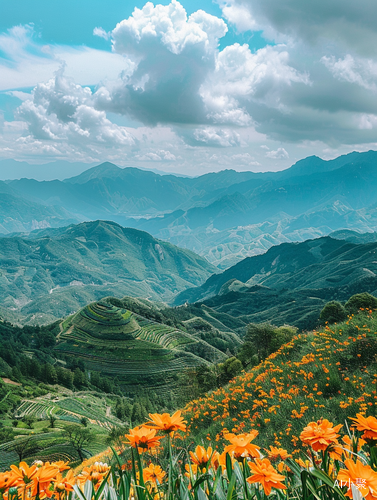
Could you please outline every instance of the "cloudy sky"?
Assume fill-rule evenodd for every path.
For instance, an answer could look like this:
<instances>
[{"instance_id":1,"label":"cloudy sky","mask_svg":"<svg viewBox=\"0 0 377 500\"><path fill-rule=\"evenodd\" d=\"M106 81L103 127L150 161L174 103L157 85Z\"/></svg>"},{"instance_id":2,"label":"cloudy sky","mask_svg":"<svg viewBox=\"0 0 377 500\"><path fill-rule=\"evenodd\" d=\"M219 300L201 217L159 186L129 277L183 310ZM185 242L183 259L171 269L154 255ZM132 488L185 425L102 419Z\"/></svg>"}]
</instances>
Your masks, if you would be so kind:
<instances>
[{"instance_id":1,"label":"cloudy sky","mask_svg":"<svg viewBox=\"0 0 377 500\"><path fill-rule=\"evenodd\" d=\"M58 1L2 0L0 8L0 159L11 158L37 163L59 160L90 163L108 160L122 166L138 166L193 175L230 168L255 171L280 170L307 156L315 154L327 159L355 150L377 149L377 11L374 0L227 0L176 0L154 3L136 0L72 0Z\"/></svg>"}]
</instances>

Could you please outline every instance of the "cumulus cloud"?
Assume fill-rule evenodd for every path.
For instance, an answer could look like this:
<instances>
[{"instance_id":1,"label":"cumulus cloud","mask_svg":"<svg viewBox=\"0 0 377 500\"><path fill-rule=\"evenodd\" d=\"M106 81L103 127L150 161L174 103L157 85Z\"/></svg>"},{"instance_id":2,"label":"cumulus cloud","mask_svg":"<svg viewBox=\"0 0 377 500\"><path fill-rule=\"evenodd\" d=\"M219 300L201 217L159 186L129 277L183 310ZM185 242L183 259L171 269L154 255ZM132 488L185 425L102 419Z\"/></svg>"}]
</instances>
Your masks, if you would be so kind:
<instances>
[{"instance_id":1,"label":"cumulus cloud","mask_svg":"<svg viewBox=\"0 0 377 500\"><path fill-rule=\"evenodd\" d=\"M31 99L24 101L17 111L17 118L24 121L27 125L30 136L37 140L58 141L65 141L83 146L99 144L106 147L130 145L134 144L134 140L128 131L124 128L112 123L107 119L104 111L99 111L93 107L91 90L76 84L70 79L64 76L63 68L56 73L55 77L46 83L38 84L32 93Z\"/></svg>"},{"instance_id":2,"label":"cumulus cloud","mask_svg":"<svg viewBox=\"0 0 377 500\"><path fill-rule=\"evenodd\" d=\"M230 156L230 159L238 163L251 166L261 166L260 162L254 160L256 159L248 153L238 153L240 154L235 154Z\"/></svg>"},{"instance_id":3,"label":"cumulus cloud","mask_svg":"<svg viewBox=\"0 0 377 500\"><path fill-rule=\"evenodd\" d=\"M131 57L138 66L132 74L122 74L119 82L110 88L102 88L97 94L97 106L119 113L128 114L146 124L169 123L202 123L206 121L202 100L199 94L199 89L207 74L214 69L216 48L219 40L227 32L227 27L223 20L199 10L188 16L185 10L179 2L173 0L168 6L154 5L149 2L141 9L136 8L131 16L119 23L111 33L113 50L117 53Z\"/></svg>"},{"instance_id":4,"label":"cumulus cloud","mask_svg":"<svg viewBox=\"0 0 377 500\"><path fill-rule=\"evenodd\" d=\"M288 153L284 148L281 147L274 151L268 151L265 156L268 158L275 159L287 159L289 158L289 154Z\"/></svg>"},{"instance_id":5,"label":"cumulus cloud","mask_svg":"<svg viewBox=\"0 0 377 500\"><path fill-rule=\"evenodd\" d=\"M32 87L41 82L49 80L64 62L66 66L66 74L74 78L76 82L82 85L97 85L100 81L108 79L116 79L121 71L127 70L132 71L132 63L123 56L108 51L98 50L84 46L80 47L72 47L57 45L41 45L32 25L20 25L0 34L0 90L9 90Z\"/></svg>"},{"instance_id":6,"label":"cumulus cloud","mask_svg":"<svg viewBox=\"0 0 377 500\"><path fill-rule=\"evenodd\" d=\"M335 78L339 79L339 80L357 84L366 89L376 91L377 89L377 61L373 61L372 59L359 58L355 58L348 53L345 57L337 59L333 56L328 57L324 55L321 60L327 68L328 68Z\"/></svg>"},{"instance_id":7,"label":"cumulus cloud","mask_svg":"<svg viewBox=\"0 0 377 500\"><path fill-rule=\"evenodd\" d=\"M374 48L377 42L377 10L374 0L361 0L357 2L350 0L320 0L309 2L302 2L302 0L262 0L231 0L227 2L219 2L227 19L236 19L236 14L240 9L247 10L251 20L251 29L263 29L266 35L274 39L287 41L300 39L311 44L317 44L330 41L343 47L354 50L361 54L375 54ZM247 28L241 18L241 23L238 28Z\"/></svg>"},{"instance_id":8,"label":"cumulus cloud","mask_svg":"<svg viewBox=\"0 0 377 500\"><path fill-rule=\"evenodd\" d=\"M232 147L241 145L241 140L239 134L233 130L229 129L216 129L212 127L207 127L200 129L196 129L193 134L196 141L200 143L204 143L208 145L219 147Z\"/></svg>"},{"instance_id":9,"label":"cumulus cloud","mask_svg":"<svg viewBox=\"0 0 377 500\"><path fill-rule=\"evenodd\" d=\"M218 54L216 68L203 85L201 89L201 93L207 108L209 116L216 122L231 123L238 125L247 125L253 122L249 107L250 101L256 101L269 107L285 110L285 105L281 98L282 87L290 87L292 83L309 84L308 74L301 73L289 65L289 53L282 47L274 47L268 46L252 53L247 44L242 45L236 44L227 47Z\"/></svg>"},{"instance_id":10,"label":"cumulus cloud","mask_svg":"<svg viewBox=\"0 0 377 500\"><path fill-rule=\"evenodd\" d=\"M178 159L177 158L174 154L169 151L163 150L158 150L154 152L148 152L144 154L140 155L135 155L135 158L141 161L175 161Z\"/></svg>"}]
</instances>

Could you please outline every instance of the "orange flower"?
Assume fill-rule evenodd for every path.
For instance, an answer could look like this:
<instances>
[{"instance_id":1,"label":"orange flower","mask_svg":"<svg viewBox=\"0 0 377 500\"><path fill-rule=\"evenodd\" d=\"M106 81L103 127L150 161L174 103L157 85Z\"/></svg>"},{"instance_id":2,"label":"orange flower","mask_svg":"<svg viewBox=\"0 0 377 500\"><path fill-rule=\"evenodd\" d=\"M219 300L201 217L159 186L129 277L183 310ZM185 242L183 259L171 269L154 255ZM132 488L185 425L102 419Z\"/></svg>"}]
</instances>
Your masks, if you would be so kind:
<instances>
[{"instance_id":1,"label":"orange flower","mask_svg":"<svg viewBox=\"0 0 377 500\"><path fill-rule=\"evenodd\" d=\"M196 464L191 464L191 470L191 471L194 476L197 475L197 470L198 468ZM188 464L186 464L185 467L186 473L185 471L185 476L189 478L190 478L190 465Z\"/></svg>"},{"instance_id":2,"label":"orange flower","mask_svg":"<svg viewBox=\"0 0 377 500\"><path fill-rule=\"evenodd\" d=\"M63 479L63 477L61 473L59 473L55 481L54 486L54 494L59 498L62 493L66 492L73 491L73 487L76 482L76 478L74 476L74 472L72 468Z\"/></svg>"},{"instance_id":3,"label":"orange flower","mask_svg":"<svg viewBox=\"0 0 377 500\"><path fill-rule=\"evenodd\" d=\"M270 459L279 459L284 460L291 457L291 455L284 449L271 446L270 445L270 450L266 450Z\"/></svg>"},{"instance_id":4,"label":"orange flower","mask_svg":"<svg viewBox=\"0 0 377 500\"><path fill-rule=\"evenodd\" d=\"M195 450L195 453L194 453L190 451L190 456L193 463L197 465L200 469L207 468L209 462L211 458L213 451L211 447L208 447L207 451L204 447L198 445Z\"/></svg>"},{"instance_id":5,"label":"orange flower","mask_svg":"<svg viewBox=\"0 0 377 500\"><path fill-rule=\"evenodd\" d=\"M162 431L164 433L169 434L176 431L181 430L184 432L186 431L186 423L181 416L181 411L179 410L171 416L167 413L159 414L149 414L150 421L145 424L145 426L158 430Z\"/></svg>"},{"instance_id":6,"label":"orange flower","mask_svg":"<svg viewBox=\"0 0 377 500\"><path fill-rule=\"evenodd\" d=\"M14 485L19 486L27 486L31 485L32 481L36 475L39 469L38 469L37 465L32 465L30 468L26 462L20 462L18 467L14 465L10 466L14 476Z\"/></svg>"},{"instance_id":7,"label":"orange flower","mask_svg":"<svg viewBox=\"0 0 377 500\"><path fill-rule=\"evenodd\" d=\"M13 472L8 471L3 473L0 472L0 493L4 493L5 492L11 487L15 485L16 481L16 477L13 473Z\"/></svg>"},{"instance_id":8,"label":"orange flower","mask_svg":"<svg viewBox=\"0 0 377 500\"><path fill-rule=\"evenodd\" d=\"M249 433L236 435L232 433L223 434L225 438L232 443L224 448L225 453L233 453L235 458L238 459L248 457L255 458L260 456L259 451L260 447L251 443L252 440L258 435L258 431L254 430Z\"/></svg>"},{"instance_id":9,"label":"orange flower","mask_svg":"<svg viewBox=\"0 0 377 500\"><path fill-rule=\"evenodd\" d=\"M358 418L349 418L356 423L352 425L360 431L364 431L362 438L372 440L377 440L377 420L374 416L365 417L360 413L355 416Z\"/></svg>"},{"instance_id":10,"label":"orange flower","mask_svg":"<svg viewBox=\"0 0 377 500\"><path fill-rule=\"evenodd\" d=\"M65 462L62 460L58 461L56 461L51 463L51 464L48 462L47 461L45 465L51 465L57 467L59 470L59 472L64 472L62 471L67 470L70 468L68 464L68 462Z\"/></svg>"},{"instance_id":11,"label":"orange flower","mask_svg":"<svg viewBox=\"0 0 377 500\"><path fill-rule=\"evenodd\" d=\"M272 488L279 489L286 489L286 486L281 482L286 478L277 472L273 467L270 462L267 458L261 459L256 458L255 463L251 462L249 464L249 468L255 473L246 479L250 483L261 483L263 488L266 495L270 495Z\"/></svg>"},{"instance_id":12,"label":"orange flower","mask_svg":"<svg viewBox=\"0 0 377 500\"><path fill-rule=\"evenodd\" d=\"M346 435L342 437L343 444L343 448L350 452L354 452L358 453L364 445L367 442L361 438L358 439L354 436L352 436L352 440L348 435Z\"/></svg>"},{"instance_id":13,"label":"orange flower","mask_svg":"<svg viewBox=\"0 0 377 500\"><path fill-rule=\"evenodd\" d=\"M101 484L104 478L102 474L91 467L84 467L84 468L81 473L76 477L77 481L80 485L80 486L84 484L88 481L91 481L93 485L95 490L97 490Z\"/></svg>"},{"instance_id":14,"label":"orange flower","mask_svg":"<svg viewBox=\"0 0 377 500\"><path fill-rule=\"evenodd\" d=\"M166 474L162 469L160 466L151 463L147 468L143 469L143 478L145 482L151 482L155 484L156 485L162 483L163 478Z\"/></svg>"},{"instance_id":15,"label":"orange flower","mask_svg":"<svg viewBox=\"0 0 377 500\"><path fill-rule=\"evenodd\" d=\"M346 459L344 463L347 469L341 469L338 474L337 481L340 487L345 486L349 486L345 495L353 499L351 484L354 484L366 500L374 500L377 498L376 494L377 490L377 473L373 471L371 467L367 465L363 465L358 459L355 464L352 459Z\"/></svg>"},{"instance_id":16,"label":"orange flower","mask_svg":"<svg viewBox=\"0 0 377 500\"><path fill-rule=\"evenodd\" d=\"M140 426L130 430L130 434L124 436L129 439L128 440L127 444L134 448L138 448L139 453L159 446L159 442L162 437L156 437L156 429L150 429L144 426Z\"/></svg>"},{"instance_id":17,"label":"orange flower","mask_svg":"<svg viewBox=\"0 0 377 500\"><path fill-rule=\"evenodd\" d=\"M224 451L221 455L216 451L215 451L212 457L211 461L216 471L220 465L221 466L223 471L227 470L226 469L226 458L227 452ZM230 455L232 464L235 462L235 457L231 456Z\"/></svg>"},{"instance_id":18,"label":"orange flower","mask_svg":"<svg viewBox=\"0 0 377 500\"><path fill-rule=\"evenodd\" d=\"M36 496L39 492L39 497L42 499L46 497L46 496L51 497L53 492L49 490L52 480L53 482L59 473L59 469L51 465L46 464L38 467L37 472L34 476L32 480L32 485L31 496Z\"/></svg>"},{"instance_id":19,"label":"orange flower","mask_svg":"<svg viewBox=\"0 0 377 500\"><path fill-rule=\"evenodd\" d=\"M342 426L342 423L333 428L333 424L326 419L315 422L310 422L304 429L300 434L300 438L302 442L311 446L314 451L324 450L331 444L337 444L337 439L339 436L337 433Z\"/></svg>"}]
</instances>

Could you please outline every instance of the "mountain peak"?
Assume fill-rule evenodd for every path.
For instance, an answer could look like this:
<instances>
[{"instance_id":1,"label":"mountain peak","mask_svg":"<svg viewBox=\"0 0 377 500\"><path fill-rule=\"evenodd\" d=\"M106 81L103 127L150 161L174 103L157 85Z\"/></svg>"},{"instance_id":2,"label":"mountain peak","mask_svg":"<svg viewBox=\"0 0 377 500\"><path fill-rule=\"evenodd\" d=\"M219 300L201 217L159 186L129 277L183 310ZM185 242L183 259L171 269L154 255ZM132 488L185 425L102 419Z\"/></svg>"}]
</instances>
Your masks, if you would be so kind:
<instances>
[{"instance_id":1,"label":"mountain peak","mask_svg":"<svg viewBox=\"0 0 377 500\"><path fill-rule=\"evenodd\" d=\"M64 182L75 184L83 184L93 179L106 178L110 178L119 177L123 169L110 162L105 162L101 164L94 167L90 168L79 175L64 180Z\"/></svg>"}]
</instances>

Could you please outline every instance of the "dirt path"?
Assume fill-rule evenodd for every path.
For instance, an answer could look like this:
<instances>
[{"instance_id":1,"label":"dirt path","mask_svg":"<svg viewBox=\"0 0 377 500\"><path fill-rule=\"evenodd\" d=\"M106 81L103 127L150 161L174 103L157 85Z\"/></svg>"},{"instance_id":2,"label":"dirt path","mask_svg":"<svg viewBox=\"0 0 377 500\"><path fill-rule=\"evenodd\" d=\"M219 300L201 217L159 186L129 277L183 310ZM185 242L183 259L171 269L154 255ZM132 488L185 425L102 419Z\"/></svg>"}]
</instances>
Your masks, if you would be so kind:
<instances>
[{"instance_id":1,"label":"dirt path","mask_svg":"<svg viewBox=\"0 0 377 500\"><path fill-rule=\"evenodd\" d=\"M60 337L63 332L63 328L62 326L63 322L62 321L59 325L59 330L60 330L57 336L57 340L60 340ZM66 334L70 334L72 331L74 327L73 324L66 332Z\"/></svg>"},{"instance_id":2,"label":"dirt path","mask_svg":"<svg viewBox=\"0 0 377 500\"><path fill-rule=\"evenodd\" d=\"M17 386L21 386L23 384L19 383L18 383L9 379L10 378L2 378L2 379L4 383L13 385Z\"/></svg>"}]
</instances>

